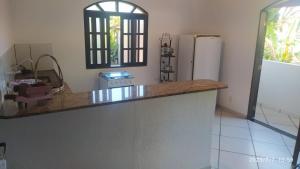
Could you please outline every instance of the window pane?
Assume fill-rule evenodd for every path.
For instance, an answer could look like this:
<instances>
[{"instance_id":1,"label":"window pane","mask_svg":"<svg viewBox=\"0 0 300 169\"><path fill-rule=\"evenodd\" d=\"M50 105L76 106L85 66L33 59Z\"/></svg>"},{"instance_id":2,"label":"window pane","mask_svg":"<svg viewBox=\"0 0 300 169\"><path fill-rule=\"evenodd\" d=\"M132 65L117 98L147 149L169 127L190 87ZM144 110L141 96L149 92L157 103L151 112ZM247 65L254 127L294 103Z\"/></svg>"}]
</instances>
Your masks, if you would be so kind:
<instances>
[{"instance_id":1,"label":"window pane","mask_svg":"<svg viewBox=\"0 0 300 169\"><path fill-rule=\"evenodd\" d=\"M144 33L144 20L140 20L140 29L139 33Z\"/></svg>"},{"instance_id":2,"label":"window pane","mask_svg":"<svg viewBox=\"0 0 300 169\"><path fill-rule=\"evenodd\" d=\"M87 21L85 21L87 31L86 40L89 46L87 48L88 55L87 56L88 64L96 66L103 67L106 65L116 66L121 64L121 50L123 50L122 55L123 53L123 62L129 65L134 63L133 62L144 62L145 41L145 37L144 33L147 28L145 28L145 19L143 18L135 17L123 19L123 22L120 18L118 24L111 24L116 22L112 19L115 17L121 18L121 16L115 16L114 13L109 13L109 15L90 15L86 17ZM128 2L120 1L115 1L107 0L109 1L98 2L98 4L90 6L85 10L93 11L101 11L116 12L120 12L127 16L127 15L143 14L144 12L142 8L136 7ZM98 13L96 12L87 12L87 14ZM123 48L120 47L122 42ZM116 46L115 39L117 43L118 42ZM121 22L123 27L121 27ZM121 42L121 38L123 41Z\"/></svg>"},{"instance_id":3,"label":"window pane","mask_svg":"<svg viewBox=\"0 0 300 169\"><path fill-rule=\"evenodd\" d=\"M97 47L98 49L101 48L101 40L100 35L97 35Z\"/></svg>"},{"instance_id":4,"label":"window pane","mask_svg":"<svg viewBox=\"0 0 300 169\"><path fill-rule=\"evenodd\" d=\"M107 35L105 35L105 48L107 49L108 40L107 39Z\"/></svg>"},{"instance_id":5,"label":"window pane","mask_svg":"<svg viewBox=\"0 0 300 169\"><path fill-rule=\"evenodd\" d=\"M144 48L144 35L140 35L139 38L139 48Z\"/></svg>"},{"instance_id":6,"label":"window pane","mask_svg":"<svg viewBox=\"0 0 300 169\"><path fill-rule=\"evenodd\" d=\"M139 50L136 50L136 57L135 55L136 59L135 57L136 62L139 62Z\"/></svg>"},{"instance_id":7,"label":"window pane","mask_svg":"<svg viewBox=\"0 0 300 169\"><path fill-rule=\"evenodd\" d=\"M100 18L96 18L96 32L100 32L101 25L100 24Z\"/></svg>"},{"instance_id":8,"label":"window pane","mask_svg":"<svg viewBox=\"0 0 300 169\"><path fill-rule=\"evenodd\" d=\"M124 18L123 25L124 31L123 29L124 33L128 33L128 21L129 20L125 19Z\"/></svg>"},{"instance_id":9,"label":"window pane","mask_svg":"<svg viewBox=\"0 0 300 169\"><path fill-rule=\"evenodd\" d=\"M116 5L115 1L110 1L108 2L103 2L99 3L99 4L104 11L112 12L116 12Z\"/></svg>"},{"instance_id":10,"label":"window pane","mask_svg":"<svg viewBox=\"0 0 300 169\"><path fill-rule=\"evenodd\" d=\"M139 50L139 62L144 62L144 50Z\"/></svg>"},{"instance_id":11,"label":"window pane","mask_svg":"<svg viewBox=\"0 0 300 169\"><path fill-rule=\"evenodd\" d=\"M105 62L107 65L108 61L108 52L109 51L105 50Z\"/></svg>"},{"instance_id":12,"label":"window pane","mask_svg":"<svg viewBox=\"0 0 300 169\"><path fill-rule=\"evenodd\" d=\"M99 50L97 50L97 64L101 64L102 63L101 60L101 51Z\"/></svg>"},{"instance_id":13,"label":"window pane","mask_svg":"<svg viewBox=\"0 0 300 169\"><path fill-rule=\"evenodd\" d=\"M139 33L139 20L135 20L136 24L136 33Z\"/></svg>"},{"instance_id":14,"label":"window pane","mask_svg":"<svg viewBox=\"0 0 300 169\"><path fill-rule=\"evenodd\" d=\"M89 7L85 10L94 11L100 11L100 9L95 5L93 5Z\"/></svg>"},{"instance_id":15,"label":"window pane","mask_svg":"<svg viewBox=\"0 0 300 169\"><path fill-rule=\"evenodd\" d=\"M93 46L93 39L91 33L90 35L90 47L92 50Z\"/></svg>"},{"instance_id":16,"label":"window pane","mask_svg":"<svg viewBox=\"0 0 300 169\"><path fill-rule=\"evenodd\" d=\"M128 63L128 50L124 50L124 57L123 55L124 59L124 61L123 59L124 63Z\"/></svg>"},{"instance_id":17,"label":"window pane","mask_svg":"<svg viewBox=\"0 0 300 169\"><path fill-rule=\"evenodd\" d=\"M131 35L128 35L128 40L129 38L128 44L128 48L131 48L132 44L131 46Z\"/></svg>"},{"instance_id":18,"label":"window pane","mask_svg":"<svg viewBox=\"0 0 300 169\"><path fill-rule=\"evenodd\" d=\"M124 43L124 48L128 48L128 35L124 35L123 38L124 36L124 42L123 45Z\"/></svg>"},{"instance_id":19,"label":"window pane","mask_svg":"<svg viewBox=\"0 0 300 169\"><path fill-rule=\"evenodd\" d=\"M128 53L128 62L131 63L132 62L131 59L131 50L129 50Z\"/></svg>"},{"instance_id":20,"label":"window pane","mask_svg":"<svg viewBox=\"0 0 300 169\"><path fill-rule=\"evenodd\" d=\"M90 50L90 64L93 64L93 50Z\"/></svg>"},{"instance_id":21,"label":"window pane","mask_svg":"<svg viewBox=\"0 0 300 169\"><path fill-rule=\"evenodd\" d=\"M139 48L139 35L137 35L135 36L136 44L135 48Z\"/></svg>"},{"instance_id":22,"label":"window pane","mask_svg":"<svg viewBox=\"0 0 300 169\"><path fill-rule=\"evenodd\" d=\"M106 34L107 30L107 21L105 17L104 19L104 31Z\"/></svg>"},{"instance_id":23,"label":"window pane","mask_svg":"<svg viewBox=\"0 0 300 169\"><path fill-rule=\"evenodd\" d=\"M133 9L134 7L131 5L127 3L121 2L119 2L119 12L121 12L130 13Z\"/></svg>"},{"instance_id":24,"label":"window pane","mask_svg":"<svg viewBox=\"0 0 300 169\"><path fill-rule=\"evenodd\" d=\"M93 18L89 17L89 32L92 32L92 19Z\"/></svg>"},{"instance_id":25,"label":"window pane","mask_svg":"<svg viewBox=\"0 0 300 169\"><path fill-rule=\"evenodd\" d=\"M137 8L136 8L133 13L138 14L143 14L143 11L141 9Z\"/></svg>"},{"instance_id":26,"label":"window pane","mask_svg":"<svg viewBox=\"0 0 300 169\"><path fill-rule=\"evenodd\" d=\"M128 27L128 33L131 33L131 22L133 21L129 20Z\"/></svg>"}]
</instances>

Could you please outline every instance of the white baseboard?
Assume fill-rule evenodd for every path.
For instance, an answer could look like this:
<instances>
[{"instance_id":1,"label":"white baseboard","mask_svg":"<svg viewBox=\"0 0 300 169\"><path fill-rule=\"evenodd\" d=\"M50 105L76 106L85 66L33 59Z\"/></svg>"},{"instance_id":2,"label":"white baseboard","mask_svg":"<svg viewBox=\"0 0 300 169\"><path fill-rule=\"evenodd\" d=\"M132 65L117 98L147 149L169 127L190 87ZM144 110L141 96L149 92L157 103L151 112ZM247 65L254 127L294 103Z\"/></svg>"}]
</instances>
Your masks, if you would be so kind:
<instances>
[{"instance_id":1,"label":"white baseboard","mask_svg":"<svg viewBox=\"0 0 300 169\"><path fill-rule=\"evenodd\" d=\"M239 114L246 117L247 115L247 113L244 113L233 110L225 106L223 106L218 104L217 107L225 111L231 112L235 114Z\"/></svg>"}]
</instances>

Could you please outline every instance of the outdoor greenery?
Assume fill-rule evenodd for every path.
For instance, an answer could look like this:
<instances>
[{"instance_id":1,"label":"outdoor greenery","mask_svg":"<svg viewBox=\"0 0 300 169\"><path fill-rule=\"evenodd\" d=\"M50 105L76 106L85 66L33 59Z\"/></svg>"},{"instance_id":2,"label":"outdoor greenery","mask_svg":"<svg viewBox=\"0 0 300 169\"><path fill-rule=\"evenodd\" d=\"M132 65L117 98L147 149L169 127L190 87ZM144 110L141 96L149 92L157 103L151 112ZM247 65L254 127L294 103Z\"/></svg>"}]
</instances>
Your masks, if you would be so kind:
<instances>
[{"instance_id":1,"label":"outdoor greenery","mask_svg":"<svg viewBox=\"0 0 300 169\"><path fill-rule=\"evenodd\" d=\"M110 41L111 55L110 53L111 61L111 65L120 65L120 59L119 55L120 41L119 35L120 37L120 17L118 16L111 16L110 19Z\"/></svg>"},{"instance_id":2,"label":"outdoor greenery","mask_svg":"<svg viewBox=\"0 0 300 169\"><path fill-rule=\"evenodd\" d=\"M264 59L269 60L288 63L295 63L300 64L300 7L284 7L282 8L274 8L267 11L266 34L265 42Z\"/></svg>"}]
</instances>

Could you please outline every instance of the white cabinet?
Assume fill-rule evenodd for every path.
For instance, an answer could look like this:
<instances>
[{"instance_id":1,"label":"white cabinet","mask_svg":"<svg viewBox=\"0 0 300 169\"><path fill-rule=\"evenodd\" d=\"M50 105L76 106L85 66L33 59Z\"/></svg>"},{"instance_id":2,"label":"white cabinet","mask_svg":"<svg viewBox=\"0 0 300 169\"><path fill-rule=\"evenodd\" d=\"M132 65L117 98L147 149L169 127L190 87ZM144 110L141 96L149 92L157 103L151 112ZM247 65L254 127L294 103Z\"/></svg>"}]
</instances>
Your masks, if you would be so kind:
<instances>
[{"instance_id":1,"label":"white cabinet","mask_svg":"<svg viewBox=\"0 0 300 169\"><path fill-rule=\"evenodd\" d=\"M178 81L192 80L203 79L208 79L218 81L219 77L220 66L222 46L222 40L219 36L213 35L215 36L199 35L180 35L179 45L178 68Z\"/></svg>"}]
</instances>

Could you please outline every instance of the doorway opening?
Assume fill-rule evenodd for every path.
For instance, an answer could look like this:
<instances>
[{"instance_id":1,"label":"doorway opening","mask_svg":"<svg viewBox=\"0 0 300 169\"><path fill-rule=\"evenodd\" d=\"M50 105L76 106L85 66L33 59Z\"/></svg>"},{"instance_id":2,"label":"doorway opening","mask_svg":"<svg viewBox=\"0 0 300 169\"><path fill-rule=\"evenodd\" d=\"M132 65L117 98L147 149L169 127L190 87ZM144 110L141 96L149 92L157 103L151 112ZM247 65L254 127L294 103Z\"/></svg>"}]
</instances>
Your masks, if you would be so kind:
<instances>
[{"instance_id":1,"label":"doorway opening","mask_svg":"<svg viewBox=\"0 0 300 169\"><path fill-rule=\"evenodd\" d=\"M288 1L282 1L272 4L261 11L261 15L259 29L254 67L251 90L248 112L248 119L256 122L277 132L283 137L288 137L294 139L298 136L300 117L300 61L300 0L290 0ZM296 164L300 147L300 143L298 148L296 147L294 154L294 159L293 164Z\"/></svg>"},{"instance_id":2,"label":"doorway opening","mask_svg":"<svg viewBox=\"0 0 300 169\"><path fill-rule=\"evenodd\" d=\"M258 85L257 102L255 106L255 112L251 118L261 121L286 132L295 136L297 133L299 127L300 111L300 105L298 102L300 99L300 90L298 90L300 83L300 6L284 6L280 7L276 6L265 10L264 19L265 33L263 41L264 41L262 51L260 54L262 59L261 63L259 67L260 71L260 77Z\"/></svg>"}]
</instances>

